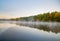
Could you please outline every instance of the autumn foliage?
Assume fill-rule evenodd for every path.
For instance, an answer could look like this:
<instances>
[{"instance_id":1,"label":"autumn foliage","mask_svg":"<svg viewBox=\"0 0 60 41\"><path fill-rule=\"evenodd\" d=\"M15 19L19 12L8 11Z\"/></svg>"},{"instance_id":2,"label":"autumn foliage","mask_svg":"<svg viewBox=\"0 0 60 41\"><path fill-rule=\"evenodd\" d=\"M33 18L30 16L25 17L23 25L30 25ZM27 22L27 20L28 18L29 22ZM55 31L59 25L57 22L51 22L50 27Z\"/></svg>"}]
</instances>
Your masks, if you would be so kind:
<instances>
[{"instance_id":1,"label":"autumn foliage","mask_svg":"<svg viewBox=\"0 0 60 41\"><path fill-rule=\"evenodd\" d=\"M56 21L54 22L60 22L60 12L55 11L55 12L48 13L50 12L46 13L40 14L32 16L26 17L22 17L14 19L11 20L17 20L15 21L19 20L22 21L20 20L25 21L54 21L52 22Z\"/></svg>"},{"instance_id":2,"label":"autumn foliage","mask_svg":"<svg viewBox=\"0 0 60 41\"><path fill-rule=\"evenodd\" d=\"M55 21L60 22L60 12L54 11L56 12L47 13L41 14L36 16L36 20L37 19L41 21ZM39 18L40 19L38 19L38 18Z\"/></svg>"}]
</instances>

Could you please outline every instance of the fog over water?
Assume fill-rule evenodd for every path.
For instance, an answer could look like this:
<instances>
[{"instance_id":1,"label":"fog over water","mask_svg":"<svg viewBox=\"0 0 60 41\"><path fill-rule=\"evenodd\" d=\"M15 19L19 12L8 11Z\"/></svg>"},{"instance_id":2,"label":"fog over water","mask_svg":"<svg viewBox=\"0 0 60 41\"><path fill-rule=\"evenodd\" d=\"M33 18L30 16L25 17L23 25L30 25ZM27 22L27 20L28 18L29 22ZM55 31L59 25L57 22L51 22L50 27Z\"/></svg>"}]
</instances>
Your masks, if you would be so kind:
<instances>
[{"instance_id":1,"label":"fog over water","mask_svg":"<svg viewBox=\"0 0 60 41\"><path fill-rule=\"evenodd\" d=\"M15 21L0 21L0 40L13 41L17 40L16 41L20 40L21 41L21 40L24 41L31 41L35 40L36 41L41 41L39 40L44 41L60 41L60 23L56 22L29 22Z\"/></svg>"}]
</instances>

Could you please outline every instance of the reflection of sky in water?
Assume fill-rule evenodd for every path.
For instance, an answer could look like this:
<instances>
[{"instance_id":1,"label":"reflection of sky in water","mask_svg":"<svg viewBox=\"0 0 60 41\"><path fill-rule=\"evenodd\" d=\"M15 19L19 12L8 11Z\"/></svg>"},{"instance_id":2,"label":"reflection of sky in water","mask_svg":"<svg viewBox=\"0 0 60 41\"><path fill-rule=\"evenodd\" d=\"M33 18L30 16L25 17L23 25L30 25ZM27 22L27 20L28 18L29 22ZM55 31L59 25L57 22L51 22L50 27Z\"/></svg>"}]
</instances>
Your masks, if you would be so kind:
<instances>
[{"instance_id":1,"label":"reflection of sky in water","mask_svg":"<svg viewBox=\"0 0 60 41\"><path fill-rule=\"evenodd\" d=\"M6 23L0 23L0 34L11 27L13 27L17 25Z\"/></svg>"},{"instance_id":2,"label":"reflection of sky in water","mask_svg":"<svg viewBox=\"0 0 60 41\"><path fill-rule=\"evenodd\" d=\"M20 40L21 39L21 40L44 40L45 41L45 40L48 40L51 41L51 40L57 40L57 41L60 40L60 33L57 34L53 33L51 31L50 32L46 32L47 31L39 30L39 29L31 28L27 26L19 26L19 25L15 25L15 24L9 24L9 23L0 23L0 30L2 30L2 31L0 31L0 41L1 39L9 40L9 39L12 39L13 40L13 39L15 40L16 39L16 40ZM3 27L3 28L2 27ZM3 32L2 31L3 31ZM2 32L2 33L1 33Z\"/></svg>"}]
</instances>

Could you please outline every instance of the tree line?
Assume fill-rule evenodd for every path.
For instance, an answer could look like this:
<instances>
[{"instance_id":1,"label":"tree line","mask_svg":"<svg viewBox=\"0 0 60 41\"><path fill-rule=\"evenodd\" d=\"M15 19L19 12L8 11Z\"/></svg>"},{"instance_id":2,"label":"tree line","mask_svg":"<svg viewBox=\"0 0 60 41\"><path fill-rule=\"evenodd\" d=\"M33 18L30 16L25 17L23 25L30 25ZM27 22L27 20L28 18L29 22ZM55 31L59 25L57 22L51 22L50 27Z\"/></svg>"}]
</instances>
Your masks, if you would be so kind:
<instances>
[{"instance_id":1,"label":"tree line","mask_svg":"<svg viewBox=\"0 0 60 41\"><path fill-rule=\"evenodd\" d=\"M32 16L27 17L23 17L12 19L10 20L14 20L18 21L16 20L28 21L53 21L60 22L60 12L54 11L56 12L51 12L40 14Z\"/></svg>"}]
</instances>

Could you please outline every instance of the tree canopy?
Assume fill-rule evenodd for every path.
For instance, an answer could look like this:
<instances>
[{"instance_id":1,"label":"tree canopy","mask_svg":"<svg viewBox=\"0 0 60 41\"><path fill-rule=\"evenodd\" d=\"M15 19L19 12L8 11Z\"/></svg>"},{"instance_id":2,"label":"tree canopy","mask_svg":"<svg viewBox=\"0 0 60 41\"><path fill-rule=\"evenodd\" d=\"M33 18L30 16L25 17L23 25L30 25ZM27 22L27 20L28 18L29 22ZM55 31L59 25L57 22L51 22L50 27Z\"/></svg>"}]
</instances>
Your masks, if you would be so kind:
<instances>
[{"instance_id":1,"label":"tree canopy","mask_svg":"<svg viewBox=\"0 0 60 41\"><path fill-rule=\"evenodd\" d=\"M60 22L60 12L54 11L56 12L53 12L49 13L51 12L40 14L36 15L27 17L22 17L14 19L10 19L12 20L16 20L29 21L53 21Z\"/></svg>"}]
</instances>

